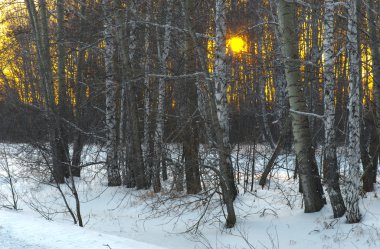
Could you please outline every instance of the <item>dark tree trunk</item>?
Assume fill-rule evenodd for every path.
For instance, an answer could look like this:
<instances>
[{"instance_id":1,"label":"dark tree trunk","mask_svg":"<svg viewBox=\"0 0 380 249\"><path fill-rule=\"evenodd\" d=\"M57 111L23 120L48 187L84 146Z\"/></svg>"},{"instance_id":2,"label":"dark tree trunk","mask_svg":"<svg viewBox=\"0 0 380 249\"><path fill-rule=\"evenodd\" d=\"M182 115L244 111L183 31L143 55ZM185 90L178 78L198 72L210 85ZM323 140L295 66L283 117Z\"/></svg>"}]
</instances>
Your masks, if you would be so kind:
<instances>
[{"instance_id":1,"label":"dark tree trunk","mask_svg":"<svg viewBox=\"0 0 380 249\"><path fill-rule=\"evenodd\" d=\"M363 191L370 192L374 191L374 184L376 181L377 165L379 150L379 137L375 135L376 134L376 128L374 123L375 115L371 110L367 113L363 113L364 116L363 123L361 126L361 140L360 145L361 158L363 166L363 173L362 177L363 185Z\"/></svg>"}]
</instances>

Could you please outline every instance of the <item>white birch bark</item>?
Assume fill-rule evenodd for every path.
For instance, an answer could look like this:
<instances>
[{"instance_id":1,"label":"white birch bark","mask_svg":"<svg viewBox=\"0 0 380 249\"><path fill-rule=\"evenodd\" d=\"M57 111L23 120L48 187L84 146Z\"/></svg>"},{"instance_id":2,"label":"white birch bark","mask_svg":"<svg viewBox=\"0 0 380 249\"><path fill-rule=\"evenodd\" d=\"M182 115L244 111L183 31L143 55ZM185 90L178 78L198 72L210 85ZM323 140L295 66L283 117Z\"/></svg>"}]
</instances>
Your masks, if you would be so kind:
<instances>
[{"instance_id":1,"label":"white birch bark","mask_svg":"<svg viewBox=\"0 0 380 249\"><path fill-rule=\"evenodd\" d=\"M285 71L290 108L296 111L292 113L292 126L294 138L294 146L298 160L300 181L302 187L306 213L319 211L324 206L323 191L315 158L315 152L311 142L311 138L309 122L306 116L298 114L301 112L307 112L307 108L303 91L303 88L300 84L301 77L298 51L297 46L297 34L294 28L296 25L296 12L295 3L284 0L280 0L278 6L278 16L282 42L281 47L284 58Z\"/></svg>"},{"instance_id":2,"label":"white birch bark","mask_svg":"<svg viewBox=\"0 0 380 249\"><path fill-rule=\"evenodd\" d=\"M324 62L323 66L324 72L324 118L325 132L325 164L327 168L327 191L329 195L335 219L336 218L343 216L346 210L339 186L339 175L337 163L335 139L336 139L335 128L335 104L334 100L335 96L334 91L335 86L333 60L333 43L334 21L334 0L325 0L324 34L323 45L323 50Z\"/></svg>"},{"instance_id":3,"label":"white birch bark","mask_svg":"<svg viewBox=\"0 0 380 249\"><path fill-rule=\"evenodd\" d=\"M126 145L126 132L127 126L126 121L127 123L127 116L126 118L127 112L126 110L127 92L126 80L123 76L120 88L120 110L119 131L118 156L119 164L122 174L122 181L124 185L128 185L127 174L126 154L127 150Z\"/></svg>"},{"instance_id":4,"label":"white birch bark","mask_svg":"<svg viewBox=\"0 0 380 249\"><path fill-rule=\"evenodd\" d=\"M107 164L108 184L110 186L117 186L121 185L121 180L118 166L117 161L117 147L116 120L116 98L116 86L114 80L114 61L113 61L115 49L114 45L113 28L113 20L111 14L111 0L103 0L103 9L105 17L104 20L104 29L105 49L105 53L104 57L106 77L105 81L106 85L106 131L107 129L106 138Z\"/></svg>"},{"instance_id":5,"label":"white birch bark","mask_svg":"<svg viewBox=\"0 0 380 249\"><path fill-rule=\"evenodd\" d=\"M230 154L231 150L229 138L229 122L228 113L227 90L228 84L226 68L226 33L227 29L226 20L226 12L227 6L225 0L216 0L215 13L215 60L214 65L215 97L216 111L220 129L221 131L219 135L221 140L219 143L222 143L222 149L219 153L220 166L222 179L220 179L221 182L224 200L227 206L228 211L228 215L226 223L226 227L233 227L236 221L235 212L233 206L232 201L236 195L236 188L234 184L233 172L231 159Z\"/></svg>"},{"instance_id":6,"label":"white birch bark","mask_svg":"<svg viewBox=\"0 0 380 249\"><path fill-rule=\"evenodd\" d=\"M134 187L133 174L132 168L128 166L127 160L127 155L133 154L127 149L131 147L126 146L127 140L130 138L127 138L128 133L127 110L126 106L127 104L127 80L124 67L123 66L122 73L122 77L120 87L120 108L119 133L118 154L119 166L121 170L122 174L122 183L128 187ZM124 60L125 52L125 45L123 42L126 36L126 28L125 21L124 10L121 6L121 2L117 0L113 0L113 3L116 9L114 12L115 18L115 22L118 27L115 32L116 34L116 38L119 44L119 53L121 54L122 60Z\"/></svg>"},{"instance_id":7,"label":"white birch bark","mask_svg":"<svg viewBox=\"0 0 380 249\"><path fill-rule=\"evenodd\" d=\"M223 131L224 135L223 139L223 143L225 147L230 147L229 140L228 105L227 98L227 89L228 85L226 69L226 8L226 4L224 0L216 0L215 35L215 65L214 69L215 87L215 99L217 110L218 120Z\"/></svg>"},{"instance_id":8,"label":"white birch bark","mask_svg":"<svg viewBox=\"0 0 380 249\"><path fill-rule=\"evenodd\" d=\"M360 152L360 113L361 103L359 91L360 84L359 79L359 65L357 22L357 0L349 0L348 15L347 47L349 59L349 81L348 126L349 133L348 144L348 161L349 165L348 182L346 198L347 210L346 217L348 223L356 223L361 220L361 216L359 208L360 168L361 163Z\"/></svg>"}]
</instances>

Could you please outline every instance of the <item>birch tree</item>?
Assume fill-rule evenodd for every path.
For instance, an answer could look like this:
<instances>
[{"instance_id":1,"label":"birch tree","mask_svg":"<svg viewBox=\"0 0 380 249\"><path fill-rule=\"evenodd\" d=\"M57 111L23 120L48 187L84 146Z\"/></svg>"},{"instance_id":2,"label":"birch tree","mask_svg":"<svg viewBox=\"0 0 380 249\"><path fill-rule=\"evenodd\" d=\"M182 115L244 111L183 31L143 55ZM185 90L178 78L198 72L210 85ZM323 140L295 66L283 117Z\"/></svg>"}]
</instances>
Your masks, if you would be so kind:
<instances>
[{"instance_id":1,"label":"birch tree","mask_svg":"<svg viewBox=\"0 0 380 249\"><path fill-rule=\"evenodd\" d=\"M226 96L227 93L220 90L216 91L215 88L217 80L226 76L226 64L221 65L227 61L224 53L226 48L225 31L226 33L226 3L222 0L217 0L215 7L215 33L216 51L218 51L215 58L214 65L219 65L219 76L214 69L214 78L212 79L208 70L207 60L202 46L196 43L197 38L189 17L185 18L185 27L189 34L192 40L196 45L195 49L200 68L203 76L201 81L198 82L198 93L202 92L203 94L201 101L204 105L204 111L208 116L205 121L210 131L212 130L215 134L215 139L212 143L218 151L219 157L219 169L215 167L203 165L215 172L219 180L219 186L221 187L223 200L226 206L227 213L225 227L230 228L236 224L236 217L233 202L237 195L237 191L234 180L232 164L227 164L231 162L230 155L229 147L225 148L225 144L229 144L229 138L226 139L225 131L220 124L219 119L216 97L217 93ZM186 5L185 0L181 0L181 5L183 9ZM209 138L214 140L214 135ZM222 96L218 96L219 100Z\"/></svg>"},{"instance_id":2,"label":"birch tree","mask_svg":"<svg viewBox=\"0 0 380 249\"><path fill-rule=\"evenodd\" d=\"M121 178L118 165L118 160L116 122L116 86L114 78L115 71L114 66L114 55L115 51L113 31L112 4L111 0L103 0L102 5L104 13L104 29L105 51L104 57L106 78L105 77L106 89L106 144L107 160L108 186L117 186L121 185Z\"/></svg>"},{"instance_id":3,"label":"birch tree","mask_svg":"<svg viewBox=\"0 0 380 249\"><path fill-rule=\"evenodd\" d=\"M333 58L334 57L333 50L334 17L334 0L325 0L324 34L323 41L323 50L324 62L323 66L324 72L324 112L325 120L324 118L325 138L325 154L324 163L327 168L327 191L329 195L335 219L336 218L343 216L346 210L340 188L339 183L339 171L337 163L336 148L335 117L335 93L334 95L335 88Z\"/></svg>"},{"instance_id":4,"label":"birch tree","mask_svg":"<svg viewBox=\"0 0 380 249\"><path fill-rule=\"evenodd\" d=\"M319 211L324 205L323 191L315 158L315 152L312 146L308 119L307 116L292 112L292 125L294 140L294 146L298 162L300 182L302 187L305 207L304 208L306 213ZM303 88L300 83L300 63L297 49L296 30L296 8L295 3L284 0L280 0L278 6L278 16L282 42L282 51L285 62L285 72L289 97L290 108L297 112L306 112L307 109L303 92Z\"/></svg>"},{"instance_id":5,"label":"birch tree","mask_svg":"<svg viewBox=\"0 0 380 249\"><path fill-rule=\"evenodd\" d=\"M155 125L152 120L154 115L153 110L153 100L152 100L154 89L151 88L150 74L151 68L152 58L150 50L152 49L150 44L151 32L150 27L151 17L152 5L151 1L146 1L145 6L145 20L146 24L144 28L145 33L144 38L144 51L145 55L144 62L144 124L143 149L143 154L144 162L146 169L147 185L150 186L151 184L151 178L154 176L152 171L153 167L153 137L154 129Z\"/></svg>"},{"instance_id":6,"label":"birch tree","mask_svg":"<svg viewBox=\"0 0 380 249\"><path fill-rule=\"evenodd\" d=\"M220 178L224 200L227 206L228 211L228 215L226 223L226 227L233 227L236 222L236 217L232 202L235 198L237 194L237 190L234 181L232 164L231 159L231 147L229 139L229 121L228 112L227 91L228 83L227 79L226 48L226 33L227 29L226 20L226 10L227 8L225 0L216 0L215 13L215 63L214 61L215 100L216 110L219 129L218 136L220 168L221 174Z\"/></svg>"},{"instance_id":7,"label":"birch tree","mask_svg":"<svg viewBox=\"0 0 380 249\"><path fill-rule=\"evenodd\" d=\"M118 150L119 158L119 165L121 169L122 175L122 183L128 187L134 187L133 174L131 167L131 165L127 162L130 155L128 157L130 147L126 147L127 141L127 136L128 132L127 130L129 127L127 123L127 82L125 78L124 79L125 74L123 74L120 86L120 105L119 116L120 114L119 123L119 146ZM121 8L116 10L116 19L119 26L117 32L117 40L126 39L126 27L125 22L120 22L119 20L124 18L124 16L121 12L125 10ZM124 43L123 42L119 48L122 54L125 53ZM116 7L120 5L120 1L113 1ZM126 68L122 67L123 71Z\"/></svg>"},{"instance_id":8,"label":"birch tree","mask_svg":"<svg viewBox=\"0 0 380 249\"><path fill-rule=\"evenodd\" d=\"M346 217L348 223L356 223L361 220L361 216L359 208L359 202L360 168L361 162L360 153L360 113L361 103L359 91L360 86L359 77L359 60L357 36L357 0L348 0L348 19L347 42L347 48L349 59L349 92L348 115L348 145L347 154L349 167L347 189L346 199L347 209Z\"/></svg>"}]
</instances>

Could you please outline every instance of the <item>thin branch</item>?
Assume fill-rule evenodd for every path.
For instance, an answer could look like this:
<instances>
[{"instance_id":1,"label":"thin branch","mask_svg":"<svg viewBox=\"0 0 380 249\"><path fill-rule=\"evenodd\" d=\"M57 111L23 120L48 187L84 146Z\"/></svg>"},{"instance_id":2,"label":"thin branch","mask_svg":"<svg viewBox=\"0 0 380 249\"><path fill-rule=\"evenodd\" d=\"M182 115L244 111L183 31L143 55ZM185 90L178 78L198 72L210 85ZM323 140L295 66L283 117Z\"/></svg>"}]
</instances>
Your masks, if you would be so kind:
<instances>
[{"instance_id":1,"label":"thin branch","mask_svg":"<svg viewBox=\"0 0 380 249\"><path fill-rule=\"evenodd\" d=\"M134 20L129 22L130 23L132 22L141 24L146 25L150 25L156 27L162 28L164 29L168 28L182 33L190 33L190 30L186 29L171 25L165 24L161 24L153 22L145 21L138 21ZM195 33L196 38L197 37L204 38L212 40L216 39L214 37L206 34L199 33Z\"/></svg>"},{"instance_id":2,"label":"thin branch","mask_svg":"<svg viewBox=\"0 0 380 249\"><path fill-rule=\"evenodd\" d=\"M296 114L300 115L313 117L324 120L325 116L324 118L324 115L314 114L316 113L303 112L290 109L289 110L290 112Z\"/></svg>"},{"instance_id":3,"label":"thin branch","mask_svg":"<svg viewBox=\"0 0 380 249\"><path fill-rule=\"evenodd\" d=\"M160 78L172 79L173 80L180 79L191 78L195 78L199 76L204 76L206 79L207 75L203 72L196 72L191 74L173 75L155 74L150 74L148 75L149 77Z\"/></svg>"},{"instance_id":4,"label":"thin branch","mask_svg":"<svg viewBox=\"0 0 380 249\"><path fill-rule=\"evenodd\" d=\"M267 24L274 25L278 26L280 24L277 22L264 22L254 25L251 26L246 29L250 30Z\"/></svg>"}]
</instances>

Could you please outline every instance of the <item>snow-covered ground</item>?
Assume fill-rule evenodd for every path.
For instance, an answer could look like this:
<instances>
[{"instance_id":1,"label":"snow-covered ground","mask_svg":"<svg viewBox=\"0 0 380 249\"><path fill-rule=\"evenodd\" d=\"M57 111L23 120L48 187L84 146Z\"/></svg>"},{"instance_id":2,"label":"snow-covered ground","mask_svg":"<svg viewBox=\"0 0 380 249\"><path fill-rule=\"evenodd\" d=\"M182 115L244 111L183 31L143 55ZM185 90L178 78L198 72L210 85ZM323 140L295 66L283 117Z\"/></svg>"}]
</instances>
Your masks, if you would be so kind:
<instances>
[{"instance_id":1,"label":"snow-covered ground","mask_svg":"<svg viewBox=\"0 0 380 249\"><path fill-rule=\"evenodd\" d=\"M361 199L362 222L358 224L345 224L345 218L333 219L331 209L328 204L319 213L307 214L303 213L301 196L298 192L298 183L287 179L287 171L280 168L272 175L269 188L262 189L255 184L253 192L241 193L235 202L238 219L235 229L223 229L224 217L217 197L199 200L200 196L181 196L168 191L171 185L169 181L166 185L166 191L157 195L150 190L138 191L121 187L108 188L105 184L105 176L97 165L84 170L82 179L77 182L85 228L80 228L74 224L64 205L58 191L54 188L38 181L38 168L33 168L36 177L23 177L35 163L33 155L27 160L7 145L9 163L15 176L14 183L19 199L18 205L21 211L0 210L0 248L12 249L27 248L33 249L110 248L136 249L143 248L187 249L198 248L242 248L297 248L301 249L324 248L380 248L380 210L379 185L375 193L370 193ZM9 200L10 194L5 172L0 181L0 193L4 193L0 199L0 206L6 204L4 192ZM68 188L64 186L63 190L72 208L76 205ZM266 159L258 157L255 168L259 169ZM200 217L204 217L196 233L190 229L195 227ZM90 161L99 155L89 153L86 160ZM241 168L246 163L242 157ZM42 214L50 221L42 218L38 211Z\"/></svg>"},{"instance_id":2,"label":"snow-covered ground","mask_svg":"<svg viewBox=\"0 0 380 249\"><path fill-rule=\"evenodd\" d=\"M9 232L10 231L4 231L0 230L0 238L1 248L4 249L26 249L24 248L33 249L47 249L46 247L42 247L38 245L33 245L28 242L19 239L12 236Z\"/></svg>"},{"instance_id":3,"label":"snow-covered ground","mask_svg":"<svg viewBox=\"0 0 380 249\"><path fill-rule=\"evenodd\" d=\"M82 229L66 223L57 221L49 221L19 212L4 211L0 211L0 248L5 249L80 249L105 249L109 248L116 249L163 249L163 248L145 243L136 241L123 237L111 235L86 229Z\"/></svg>"}]
</instances>

